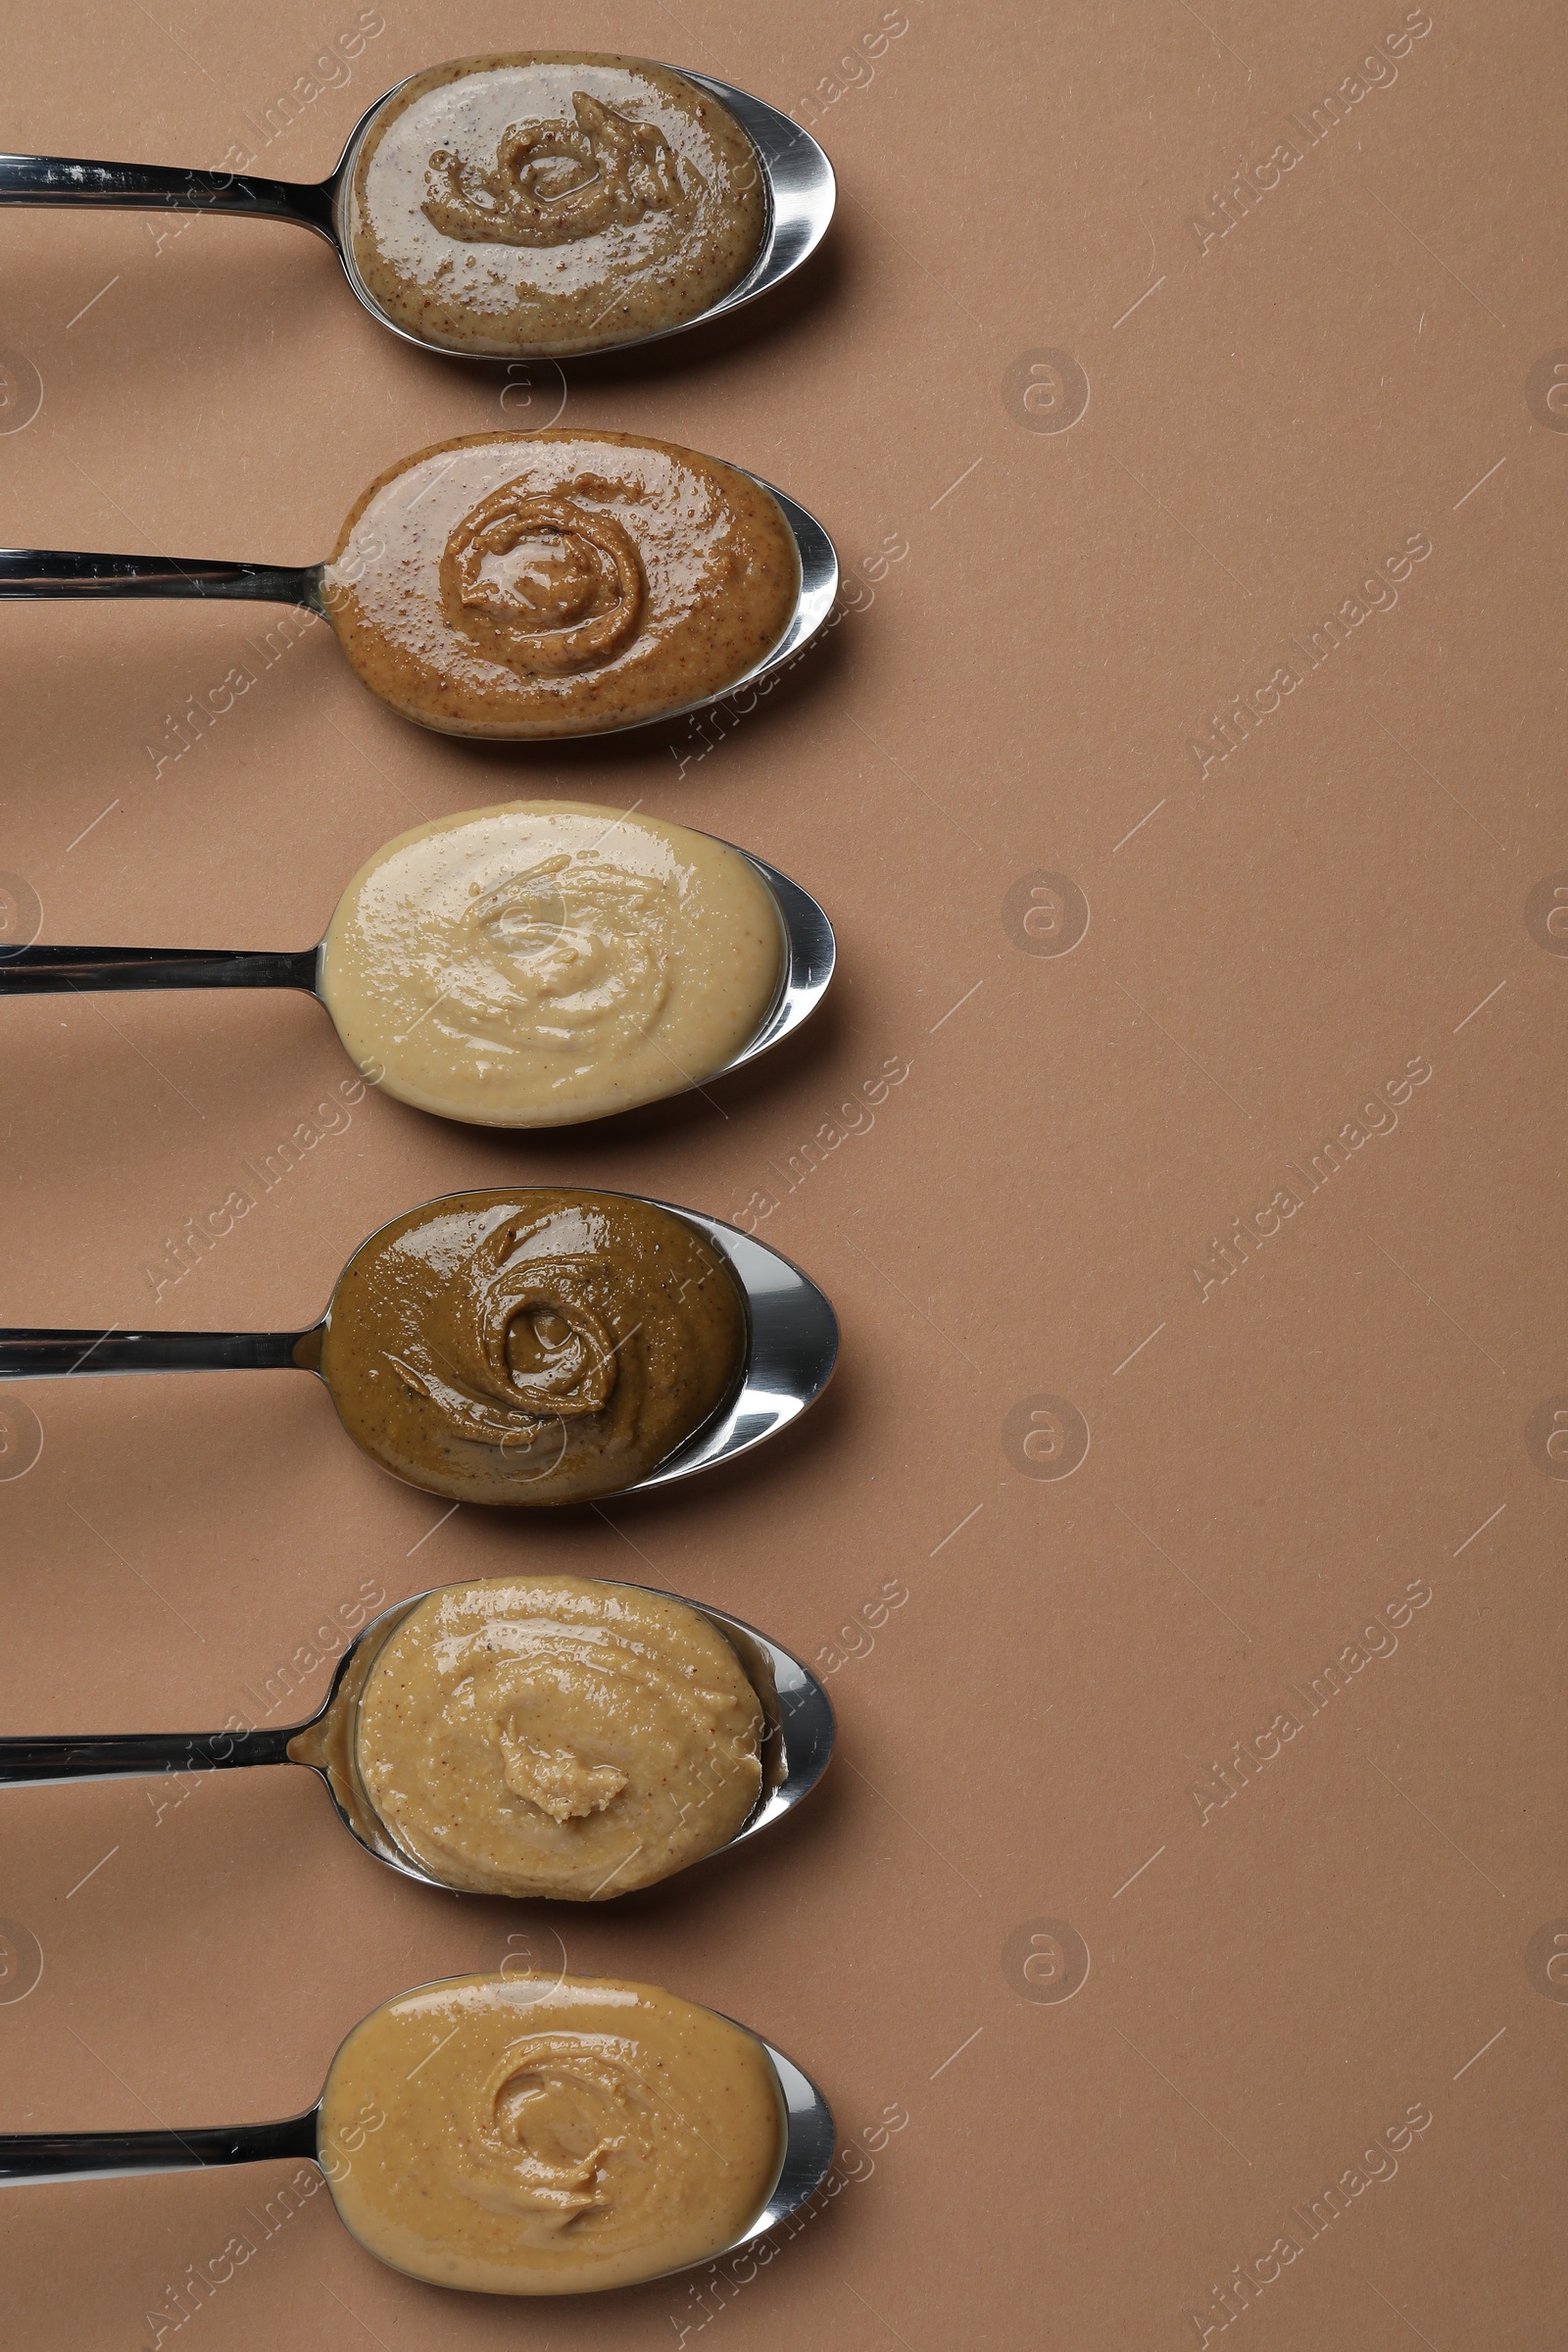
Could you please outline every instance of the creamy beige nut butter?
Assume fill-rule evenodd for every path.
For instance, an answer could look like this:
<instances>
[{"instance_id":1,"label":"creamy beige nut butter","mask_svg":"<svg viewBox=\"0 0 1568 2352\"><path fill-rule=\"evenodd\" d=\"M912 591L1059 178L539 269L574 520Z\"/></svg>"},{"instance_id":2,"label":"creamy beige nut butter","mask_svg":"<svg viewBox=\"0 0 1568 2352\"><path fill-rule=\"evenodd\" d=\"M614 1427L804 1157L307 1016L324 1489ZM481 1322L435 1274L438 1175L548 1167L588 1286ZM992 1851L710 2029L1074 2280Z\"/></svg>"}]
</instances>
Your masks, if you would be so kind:
<instances>
[{"instance_id":1,"label":"creamy beige nut butter","mask_svg":"<svg viewBox=\"0 0 1568 2352\"><path fill-rule=\"evenodd\" d=\"M710 1620L679 1600L650 1592L559 1574L490 1580L446 1587L422 1598L379 1649L355 1708L354 1760L364 1794L396 1844L430 1875L459 1891L603 1901L665 1878L727 1843L751 1813L761 1787L762 1705L734 1647Z\"/></svg>"},{"instance_id":2,"label":"creamy beige nut butter","mask_svg":"<svg viewBox=\"0 0 1568 2352\"><path fill-rule=\"evenodd\" d=\"M545 1505L616 1494L648 1474L704 1426L736 1390L744 1371L749 1333L744 1298L724 1259L692 1226L664 1209L614 1194L547 1188L452 1194L397 1217L364 1244L338 1278L320 1346L320 1369L345 1428L363 1448L409 1483L464 1502Z\"/></svg>"},{"instance_id":3,"label":"creamy beige nut butter","mask_svg":"<svg viewBox=\"0 0 1568 2352\"><path fill-rule=\"evenodd\" d=\"M629 2284L714 2256L745 2235L765 2208L783 2161L784 2116L775 2071L760 2041L724 2018L661 1989L617 1981L472 1976L431 1984L386 2002L352 2031L332 2063L321 2101L318 2137L324 2151L353 2145L353 2155L331 2159L330 2186L340 2217L367 2249L394 2268L435 2284L500 2294L566 2294ZM367 2111L386 2119L372 2133L357 2128Z\"/></svg>"},{"instance_id":4,"label":"creamy beige nut butter","mask_svg":"<svg viewBox=\"0 0 1568 2352\"><path fill-rule=\"evenodd\" d=\"M742 279L758 255L766 220L765 185L752 142L724 106L686 77L662 66L618 56L538 51L461 59L418 74L380 110L353 168L348 230L354 263L368 292L389 318L419 339L461 352L507 357L588 352L683 325L710 309Z\"/></svg>"},{"instance_id":5,"label":"creamy beige nut butter","mask_svg":"<svg viewBox=\"0 0 1568 2352\"><path fill-rule=\"evenodd\" d=\"M747 858L710 837L651 817L568 802L520 802L436 820L390 841L357 874L335 911L324 942L318 985L348 1053L391 1094L424 1110L473 1123L520 1127L589 1120L678 1092L722 1070L754 1038L779 988L783 928L771 893Z\"/></svg>"},{"instance_id":6,"label":"creamy beige nut butter","mask_svg":"<svg viewBox=\"0 0 1568 2352\"><path fill-rule=\"evenodd\" d=\"M545 432L469 435L420 452L384 471L356 502L322 573L322 606L362 682L405 716L440 732L511 741L597 732L647 722L722 691L750 672L779 642L798 605L801 572L795 538L774 496L739 468L668 443L617 432L553 428Z\"/></svg>"}]
</instances>

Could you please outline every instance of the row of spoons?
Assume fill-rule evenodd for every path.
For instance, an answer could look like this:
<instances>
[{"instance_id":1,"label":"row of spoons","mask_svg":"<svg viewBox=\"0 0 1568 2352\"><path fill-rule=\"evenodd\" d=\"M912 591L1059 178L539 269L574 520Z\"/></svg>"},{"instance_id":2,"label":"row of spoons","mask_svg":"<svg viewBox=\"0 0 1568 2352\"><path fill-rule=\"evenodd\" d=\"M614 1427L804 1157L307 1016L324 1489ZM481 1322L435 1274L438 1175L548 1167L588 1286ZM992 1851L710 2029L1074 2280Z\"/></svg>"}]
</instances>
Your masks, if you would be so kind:
<instances>
[{"instance_id":1,"label":"row of spoons","mask_svg":"<svg viewBox=\"0 0 1568 2352\"><path fill-rule=\"evenodd\" d=\"M354 1439L397 1477L459 1499L539 1504L648 1490L715 1465L770 1437L813 1401L833 1371L838 1327L822 1292L787 1260L720 1221L631 1196L516 1190L455 1196L395 1220L354 1253L319 1322L286 1334L0 1333L0 1377L291 1365L321 1376ZM326 563L306 568L0 550L0 597L144 595L283 602L327 617L363 681L404 715L450 733L523 738L600 734L687 713L772 679L826 624L839 578L831 541L809 514L755 476L633 435L480 436L415 455L370 485ZM632 1995L721 2029L728 2021L643 1988L501 1978L421 1988L372 2010L340 2050L315 2106L279 2123L173 2132L0 2135L0 2180L120 2176L295 2158L318 2165L345 2225L380 2259L436 2282L533 2292L653 2277L739 2248L800 2209L821 2185L834 2150L833 2117L819 2089L782 2052L756 2036L781 2116L777 2161L737 2233L633 2257L631 2268L546 2285L456 2276L452 2264L411 2256L342 2156L333 2091L353 2048L446 2004L554 2020L561 2000ZM336 171L319 186L47 158L0 157L0 202L209 210L292 221L332 242L360 303L402 340L453 354L452 337L422 334L366 281L365 164L427 83L541 64L568 67L577 126L530 123L522 177L501 197L541 217L581 203L627 122L608 106L617 59L472 60L401 84L358 123ZM342 1659L325 1702L306 1724L207 1735L0 1740L0 1782L30 1783L293 1762L317 1771L358 1842L402 1876L451 1890L372 1802L357 1764L361 1703L377 1659L430 1594L383 1610ZM329 932L320 948L270 955L30 947L0 960L0 994L102 988L284 986L319 996L362 1072L419 1107L498 1125L560 1124L625 1103L500 1119L411 1077L394 1051L368 1059L332 993ZM790 569L762 545L752 633L729 670L683 694L681 625L702 608L670 603L668 550L623 527L661 468L782 534ZM563 352L653 341L750 303L802 265L833 212L833 172L815 143L780 112L706 75L685 76L739 124L761 172L761 228L750 262L702 311L631 336L621 327L558 343ZM815 1785L832 1751L832 1710L819 1683L788 1651L727 1613L684 1602L735 1652L762 1714L761 1788L724 1848L775 1825ZM674 1094L752 1061L807 1018L832 976L832 928L813 899L763 861L731 850L765 895L783 941L775 983L730 1049L629 1099ZM355 525L402 514L455 475L458 503L426 528L432 659L375 632L408 586L403 575L372 611ZM502 909L509 975L578 952L562 895L532 881ZM455 614L471 679L466 705L445 696L440 669ZM416 2133L401 2150L417 2198L440 2161ZM473 1262L456 1283L420 1281L451 1262L456 1238ZM370 1384L390 1374L399 1396L391 1411ZM638 678L620 692L605 646ZM547 159L589 156L586 180Z\"/></svg>"},{"instance_id":2,"label":"row of spoons","mask_svg":"<svg viewBox=\"0 0 1568 2352\"><path fill-rule=\"evenodd\" d=\"M200 1734L0 1740L0 1784L28 1785L295 1763L317 1772L351 1836L398 1875L445 1891L601 1901L689 1868L775 1827L815 1788L833 1752L833 1709L819 1682L791 1652L730 1613L649 1589L543 1575L442 1588L391 1604L356 1636L316 1714L294 1726ZM583 2123L603 2132L605 2084L591 2091L551 2034L560 2005L611 2001L680 2023L682 2054L733 2023L651 1988L533 1973L418 1987L370 2013L334 2059L321 2099L303 2116L230 2130L0 2134L0 2182L126 2176L297 2156L319 2166L347 2227L379 2259L437 2282L516 2293L574 2291L649 2278L731 2251L796 2211L819 2188L834 2151L834 2118L819 2088L761 2036L745 2035L754 2065L764 2067L781 2127L751 2200L716 2174L709 2188L715 2216L684 2242L646 2233L626 2264L555 2270L524 2257L459 2266L422 2200L440 2197L449 2090L431 2084L435 2107L390 2168L396 2181L414 2181L420 2227L405 2226L405 2189L352 2180L366 2130L401 2120L381 2094L392 2079L371 2067L372 2109L336 2085L346 2051L368 2041L401 2048L405 2086L481 2008L501 2033L502 2072L537 2109L524 2176L536 2182L549 2146L563 2149L564 2186L584 2157ZM418 2026L435 2008L450 2030L432 2049ZM552 1811L551 1828L519 1794L525 1786ZM734 1827L699 1816L719 1796ZM517 1744L544 1783L515 1776ZM699 2127L702 2151L684 2158L702 2168L716 2151ZM466 1758L479 1767L473 1787L453 1785ZM752 1730L723 1686L745 1689ZM607 1873L603 1858L636 1838Z\"/></svg>"}]
</instances>

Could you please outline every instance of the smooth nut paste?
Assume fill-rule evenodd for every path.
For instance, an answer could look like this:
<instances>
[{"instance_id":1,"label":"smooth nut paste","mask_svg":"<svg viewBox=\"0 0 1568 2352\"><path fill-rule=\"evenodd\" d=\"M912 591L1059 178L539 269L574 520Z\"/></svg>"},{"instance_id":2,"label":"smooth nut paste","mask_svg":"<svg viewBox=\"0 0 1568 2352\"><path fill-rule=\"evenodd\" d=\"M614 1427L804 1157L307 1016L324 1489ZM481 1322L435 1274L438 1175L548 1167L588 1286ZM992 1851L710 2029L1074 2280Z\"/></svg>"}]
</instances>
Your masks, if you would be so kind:
<instances>
[{"instance_id":1,"label":"smooth nut paste","mask_svg":"<svg viewBox=\"0 0 1568 2352\"><path fill-rule=\"evenodd\" d=\"M438 1590L420 1600L379 1648L356 1707L354 1757L363 1793L398 1846L446 1886L477 1893L605 1900L663 1879L727 1843L751 1814L761 1787L762 1705L736 1650L713 1623L679 1599L562 1574L469 1582Z\"/></svg>"},{"instance_id":2,"label":"smooth nut paste","mask_svg":"<svg viewBox=\"0 0 1568 2352\"><path fill-rule=\"evenodd\" d=\"M470 1976L434 1984L382 2004L353 2030L334 2058L319 2106L318 2146L355 2145L352 2157L330 2159L329 2182L340 2217L367 2249L393 2267L434 2284L501 2294L564 2294L626 2285L714 2256L745 2235L766 2207L782 2165L785 2120L776 2073L761 2042L741 2027L662 1989L611 1980ZM368 2105L387 2119L371 2135L350 2130Z\"/></svg>"},{"instance_id":3,"label":"smooth nut paste","mask_svg":"<svg viewBox=\"0 0 1568 2352\"><path fill-rule=\"evenodd\" d=\"M388 318L416 337L461 352L505 356L589 352L683 325L709 310L743 279L758 255L766 222L765 184L752 141L720 102L676 72L636 59L542 51L462 59L418 74L379 109L353 170L348 229L353 260L368 292Z\"/></svg>"},{"instance_id":4,"label":"smooth nut paste","mask_svg":"<svg viewBox=\"0 0 1568 2352\"><path fill-rule=\"evenodd\" d=\"M403 1214L367 1240L338 1279L321 1343L320 1368L346 1430L365 1450L409 1483L462 1501L541 1506L612 1494L639 1481L699 1430L735 1391L744 1370L749 1329L743 1297L723 1257L684 1219L632 1198L593 1192L528 1188L451 1195Z\"/></svg>"},{"instance_id":5,"label":"smooth nut paste","mask_svg":"<svg viewBox=\"0 0 1568 2352\"><path fill-rule=\"evenodd\" d=\"M361 681L405 716L440 732L517 741L612 730L668 714L733 685L765 658L785 632L798 603L801 573L795 538L774 496L739 468L673 445L628 433L554 428L545 432L473 435L435 445L385 470L356 502L322 574L322 605Z\"/></svg>"},{"instance_id":6,"label":"smooth nut paste","mask_svg":"<svg viewBox=\"0 0 1568 2352\"><path fill-rule=\"evenodd\" d=\"M325 936L319 988L348 1053L391 1094L424 1110L484 1125L526 1127L589 1120L678 1092L722 1070L756 1035L777 992L784 943L773 895L747 858L711 837L647 816L569 802L519 802L435 820L392 840L365 865L344 894Z\"/></svg>"}]
</instances>

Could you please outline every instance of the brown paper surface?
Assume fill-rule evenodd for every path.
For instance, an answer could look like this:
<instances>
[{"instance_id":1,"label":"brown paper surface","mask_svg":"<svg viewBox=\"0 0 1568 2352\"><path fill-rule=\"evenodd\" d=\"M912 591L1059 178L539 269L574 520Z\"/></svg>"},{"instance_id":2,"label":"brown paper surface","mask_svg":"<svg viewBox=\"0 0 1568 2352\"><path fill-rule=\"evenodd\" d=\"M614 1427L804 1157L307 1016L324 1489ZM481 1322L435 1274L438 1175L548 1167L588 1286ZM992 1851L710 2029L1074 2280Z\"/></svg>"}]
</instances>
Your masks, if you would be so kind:
<instances>
[{"instance_id":1,"label":"brown paper surface","mask_svg":"<svg viewBox=\"0 0 1568 2352\"><path fill-rule=\"evenodd\" d=\"M37 895L46 941L304 947L364 857L416 819L538 790L645 808L746 843L817 893L840 931L832 1002L797 1044L716 1094L551 1139L481 1135L339 1091L350 1070L318 1006L284 995L31 998L4 1015L5 1322L271 1329L314 1317L358 1240L421 1198L516 1177L624 1187L747 1219L827 1287L844 1320L842 1371L819 1410L757 1459L647 1504L521 1522L435 1503L376 1472L298 1374L84 1381L7 1390L0 1722L12 1734L282 1722L315 1704L358 1607L514 1563L665 1584L758 1621L824 1672L841 1723L831 1778L786 1833L703 1875L591 1913L426 1894L358 1850L310 1777L290 1770L2 1792L0 2124L11 2130L226 2123L304 2107L349 2025L400 1987L525 1955L660 1982L756 2025L818 2076L841 2127L835 2191L768 2262L528 2312L416 2286L376 2266L282 2166L0 2196L7 2346L276 2346L831 2347L1542 2347L1560 2328L1568 1900L1561 1860L1561 1543L1568 1474L1559 1035L1567 980L1558 590L1568 364L1560 270L1562 61L1547 7L1144 0L1131 9L597 7L235 7L169 0L156 7L9 12L4 144L319 177L379 91L440 57L533 40L666 57L797 107L840 172L840 214L817 267L726 338L605 367L472 369L406 350L356 307L325 245L244 220L7 211L0 492L8 542L307 563L378 469L438 438L556 419L657 433L751 466L819 513L842 552L850 610L798 678L738 722L643 742L507 752L418 734L362 692L326 635L260 606L21 605L0 614L5 869ZM255 1203L174 1281L169 1246L240 1188Z\"/></svg>"}]
</instances>

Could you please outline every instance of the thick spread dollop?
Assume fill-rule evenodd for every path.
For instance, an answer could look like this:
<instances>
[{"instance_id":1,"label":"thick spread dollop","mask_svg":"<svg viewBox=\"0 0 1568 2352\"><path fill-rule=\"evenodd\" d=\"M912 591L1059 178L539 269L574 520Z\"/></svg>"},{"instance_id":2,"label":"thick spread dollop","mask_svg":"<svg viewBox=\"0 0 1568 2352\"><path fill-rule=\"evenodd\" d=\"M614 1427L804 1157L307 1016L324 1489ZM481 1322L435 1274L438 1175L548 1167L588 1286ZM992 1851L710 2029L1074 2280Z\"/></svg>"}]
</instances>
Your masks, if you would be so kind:
<instances>
[{"instance_id":1,"label":"thick spread dollop","mask_svg":"<svg viewBox=\"0 0 1568 2352\"><path fill-rule=\"evenodd\" d=\"M725 1261L694 1228L668 1211L615 1194L522 1188L452 1195L405 1213L371 1236L349 1262L334 1292L321 1344L320 1369L348 1433L383 1465L415 1485L461 1501L535 1505L607 1496L637 1483L700 1429L734 1391L744 1369L748 1328L743 1298Z\"/></svg>"},{"instance_id":2,"label":"thick spread dollop","mask_svg":"<svg viewBox=\"0 0 1568 2352\"><path fill-rule=\"evenodd\" d=\"M683 325L711 308L743 278L758 256L766 220L765 185L752 141L720 101L668 68L619 56L540 51L461 59L415 75L379 109L353 167L348 240L367 292L389 318L418 338L458 351L501 356L566 355L601 349Z\"/></svg>"},{"instance_id":3,"label":"thick spread dollop","mask_svg":"<svg viewBox=\"0 0 1568 2352\"><path fill-rule=\"evenodd\" d=\"M320 990L349 1054L391 1094L431 1113L496 1126L558 1125L595 1118L699 1085L726 1066L755 1036L776 994L784 940L773 896L750 860L711 837L644 815L567 802L521 802L434 820L388 843L358 873L332 916L320 964Z\"/></svg>"},{"instance_id":4,"label":"thick spread dollop","mask_svg":"<svg viewBox=\"0 0 1568 2352\"><path fill-rule=\"evenodd\" d=\"M801 575L796 542L777 501L756 480L727 464L655 439L607 431L556 428L544 432L474 435L439 444L387 468L355 504L322 575L323 608L363 683L410 719L449 734L517 740L613 730L668 714L733 685L766 657L784 633L798 602Z\"/></svg>"},{"instance_id":5,"label":"thick spread dollop","mask_svg":"<svg viewBox=\"0 0 1568 2352\"><path fill-rule=\"evenodd\" d=\"M783 2161L784 2114L775 2071L762 2044L745 2029L662 1989L615 1981L472 1976L431 1984L384 2003L353 2030L333 2060L321 2101L318 2135L337 2211L361 2243L391 2266L432 2283L504 2294L564 2294L624 2285L713 2257L744 2236L765 2208ZM386 2118L372 2133L353 2129L368 2110Z\"/></svg>"},{"instance_id":6,"label":"thick spread dollop","mask_svg":"<svg viewBox=\"0 0 1568 2352\"><path fill-rule=\"evenodd\" d=\"M431 1875L455 1889L491 1894L605 1900L662 1879L727 1843L751 1813L761 1786L762 1704L734 1647L711 1621L677 1598L564 1574L456 1584L426 1595L380 1647L358 1701L353 1752L363 1791L396 1844Z\"/></svg>"}]
</instances>

